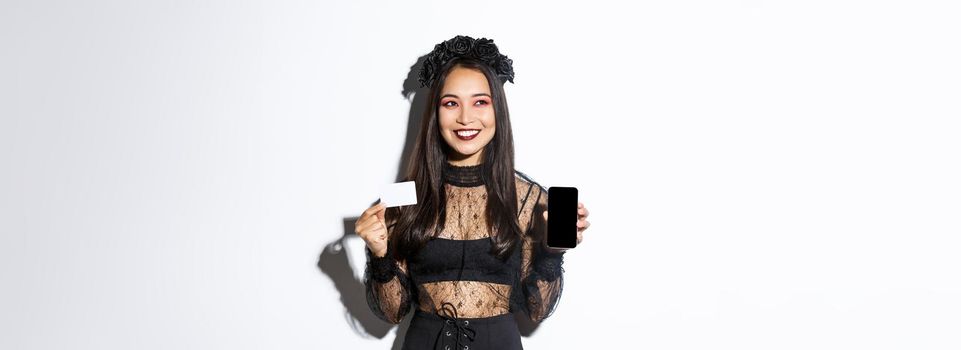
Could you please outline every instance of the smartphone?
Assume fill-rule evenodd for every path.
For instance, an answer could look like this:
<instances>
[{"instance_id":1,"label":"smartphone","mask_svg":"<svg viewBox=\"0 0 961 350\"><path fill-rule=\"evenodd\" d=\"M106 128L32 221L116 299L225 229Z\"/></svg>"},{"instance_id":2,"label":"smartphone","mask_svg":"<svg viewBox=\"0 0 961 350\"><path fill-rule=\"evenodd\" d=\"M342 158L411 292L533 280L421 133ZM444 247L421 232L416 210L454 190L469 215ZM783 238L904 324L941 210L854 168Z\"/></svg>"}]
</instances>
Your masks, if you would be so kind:
<instances>
[{"instance_id":1,"label":"smartphone","mask_svg":"<svg viewBox=\"0 0 961 350\"><path fill-rule=\"evenodd\" d=\"M548 189L548 202L547 245L552 248L563 249L575 248L577 243L577 220L578 192L575 187L555 187L553 186Z\"/></svg>"}]
</instances>

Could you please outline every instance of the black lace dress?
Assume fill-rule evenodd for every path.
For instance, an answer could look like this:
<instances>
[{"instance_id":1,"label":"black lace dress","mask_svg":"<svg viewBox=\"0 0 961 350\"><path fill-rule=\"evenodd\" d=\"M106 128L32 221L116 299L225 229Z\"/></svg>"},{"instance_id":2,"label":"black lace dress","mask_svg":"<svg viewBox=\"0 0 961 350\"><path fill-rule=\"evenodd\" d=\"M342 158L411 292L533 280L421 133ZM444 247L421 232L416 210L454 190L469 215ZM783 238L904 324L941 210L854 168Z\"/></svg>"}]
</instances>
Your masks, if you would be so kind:
<instances>
[{"instance_id":1,"label":"black lace dress","mask_svg":"<svg viewBox=\"0 0 961 350\"><path fill-rule=\"evenodd\" d=\"M376 315L387 322L399 323L415 304L415 314L405 338L404 349L478 350L483 349L521 349L521 342L513 312L522 311L534 321L541 321L553 312L561 295L563 280L563 253L549 252L543 243L546 227L542 214L546 209L547 190L520 172L514 172L518 204L518 222L523 231L523 241L507 260L503 261L490 253L493 238L487 228L485 213L487 192L480 174L481 166L455 166L448 163L444 170L445 187L447 192L447 217L445 227L439 236L432 239L419 252L398 262L389 253L383 258L374 257L369 250L364 280L369 306ZM393 223L387 222L389 236Z\"/></svg>"}]
</instances>

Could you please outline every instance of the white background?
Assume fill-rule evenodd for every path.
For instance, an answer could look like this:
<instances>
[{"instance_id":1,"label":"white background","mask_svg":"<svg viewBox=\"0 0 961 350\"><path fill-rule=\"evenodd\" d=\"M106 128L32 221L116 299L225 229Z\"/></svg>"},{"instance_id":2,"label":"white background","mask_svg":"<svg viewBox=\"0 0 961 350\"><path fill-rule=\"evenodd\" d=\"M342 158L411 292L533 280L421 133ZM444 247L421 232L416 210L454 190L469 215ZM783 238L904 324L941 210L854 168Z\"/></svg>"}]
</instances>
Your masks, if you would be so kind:
<instances>
[{"instance_id":1,"label":"white background","mask_svg":"<svg viewBox=\"0 0 961 350\"><path fill-rule=\"evenodd\" d=\"M387 349L397 345L394 328L372 322L356 280L364 260L349 223L377 198L379 186L396 180L412 114L420 110L414 63L437 43L458 34L491 38L514 62L516 81L506 86L515 135L518 168L545 185L574 185L592 214L584 244L566 257L566 289L557 312L523 341L529 349L623 346L647 349L961 349L961 243L961 151L961 11L953 1L664 1L619 5L597 1L573 3L454 2L182 1L3 1L0 16L0 349Z\"/></svg>"}]
</instances>

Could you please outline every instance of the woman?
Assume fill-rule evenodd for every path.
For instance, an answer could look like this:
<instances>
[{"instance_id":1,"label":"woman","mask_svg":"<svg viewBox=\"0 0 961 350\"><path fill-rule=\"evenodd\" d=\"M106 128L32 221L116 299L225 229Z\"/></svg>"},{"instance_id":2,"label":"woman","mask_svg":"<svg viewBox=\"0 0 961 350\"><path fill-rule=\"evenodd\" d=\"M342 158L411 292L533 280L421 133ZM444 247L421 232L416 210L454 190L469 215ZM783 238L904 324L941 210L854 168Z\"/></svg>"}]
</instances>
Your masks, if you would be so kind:
<instances>
[{"instance_id":1,"label":"woman","mask_svg":"<svg viewBox=\"0 0 961 350\"><path fill-rule=\"evenodd\" d=\"M522 349L520 336L512 311L523 310L533 321L540 321L552 313L560 297L563 283L563 252L545 246L547 190L514 168L513 140L503 84L513 79L512 61L498 52L491 39L458 36L437 45L425 60L420 72L421 84L429 87L428 106L411 160L406 180L416 182L418 205L386 208L381 202L368 208L356 223L356 232L367 244L368 262L365 273L368 304L380 318L396 324L410 311L412 303L417 305L404 344L404 349ZM583 240L583 231L589 226L587 209L579 202L578 243Z\"/></svg>"}]
</instances>

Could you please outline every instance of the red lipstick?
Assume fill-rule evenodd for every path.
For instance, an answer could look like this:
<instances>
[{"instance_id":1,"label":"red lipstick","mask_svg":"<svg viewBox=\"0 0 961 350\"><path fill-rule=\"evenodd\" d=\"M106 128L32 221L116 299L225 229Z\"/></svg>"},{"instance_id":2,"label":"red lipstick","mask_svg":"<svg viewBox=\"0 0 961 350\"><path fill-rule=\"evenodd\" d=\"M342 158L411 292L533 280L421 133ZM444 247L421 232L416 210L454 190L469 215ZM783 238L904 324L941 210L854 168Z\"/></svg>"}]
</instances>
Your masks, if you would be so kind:
<instances>
[{"instance_id":1,"label":"red lipstick","mask_svg":"<svg viewBox=\"0 0 961 350\"><path fill-rule=\"evenodd\" d=\"M477 129L459 129L454 131L455 135L461 140L465 141L469 141L475 138L481 131Z\"/></svg>"}]
</instances>

